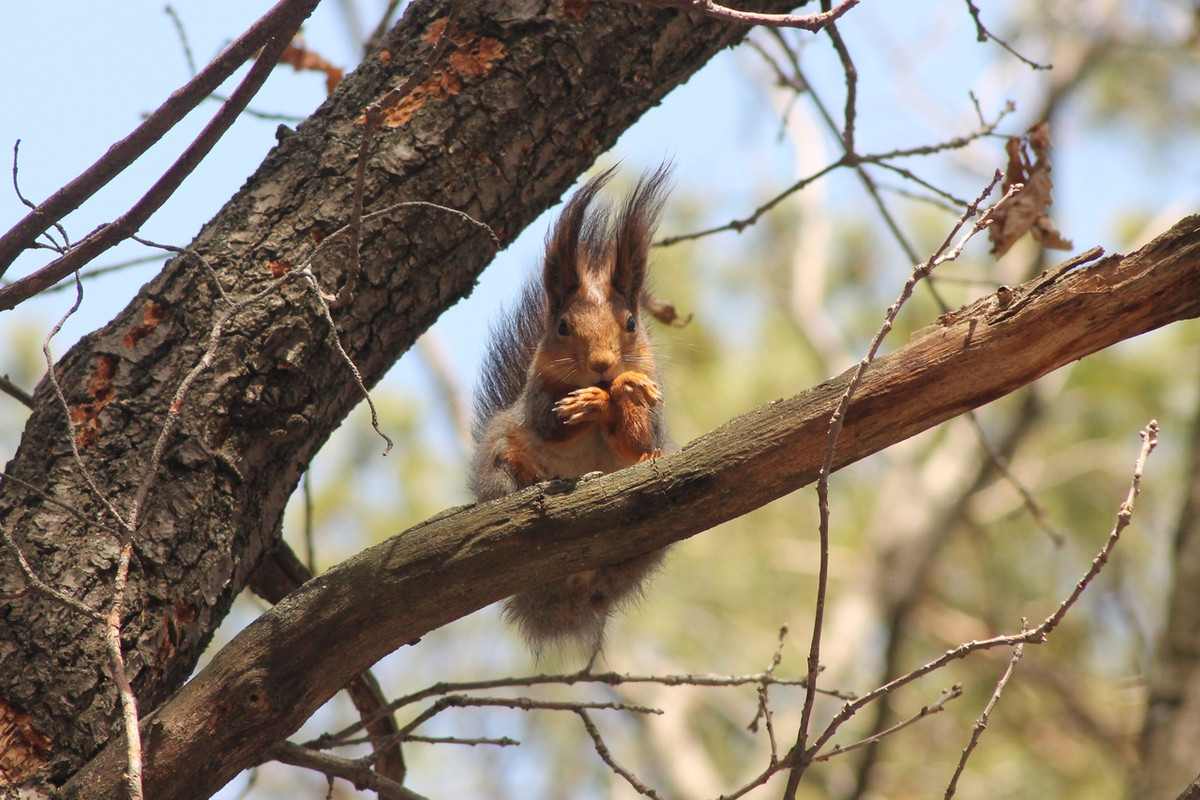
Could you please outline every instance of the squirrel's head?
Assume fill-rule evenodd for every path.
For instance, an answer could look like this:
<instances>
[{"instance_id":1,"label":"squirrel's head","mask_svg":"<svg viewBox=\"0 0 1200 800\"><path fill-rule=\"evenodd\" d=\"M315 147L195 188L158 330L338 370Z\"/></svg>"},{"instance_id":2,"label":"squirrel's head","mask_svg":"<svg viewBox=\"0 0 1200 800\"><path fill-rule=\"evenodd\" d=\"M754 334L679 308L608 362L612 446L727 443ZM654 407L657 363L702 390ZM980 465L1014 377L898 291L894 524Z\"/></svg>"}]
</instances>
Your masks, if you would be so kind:
<instances>
[{"instance_id":1,"label":"squirrel's head","mask_svg":"<svg viewBox=\"0 0 1200 800\"><path fill-rule=\"evenodd\" d=\"M644 175L614 217L607 205L594 205L593 200L615 172L613 167L591 180L571 198L548 237L542 278L547 310L545 334L538 352L538 368L544 376L568 386L579 387L608 382L626 370L652 373L654 364L640 316L640 299L647 274L650 243L664 204L670 165L664 165Z\"/></svg>"}]
</instances>

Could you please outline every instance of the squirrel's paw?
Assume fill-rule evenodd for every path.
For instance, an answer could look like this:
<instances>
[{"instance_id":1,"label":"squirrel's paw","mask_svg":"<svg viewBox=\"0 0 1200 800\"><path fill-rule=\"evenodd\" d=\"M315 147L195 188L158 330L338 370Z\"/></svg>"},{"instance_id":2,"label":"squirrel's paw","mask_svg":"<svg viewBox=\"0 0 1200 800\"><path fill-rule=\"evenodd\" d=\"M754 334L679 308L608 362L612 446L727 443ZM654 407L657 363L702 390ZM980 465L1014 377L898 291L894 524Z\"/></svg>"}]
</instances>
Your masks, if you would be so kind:
<instances>
[{"instance_id":1,"label":"squirrel's paw","mask_svg":"<svg viewBox=\"0 0 1200 800\"><path fill-rule=\"evenodd\" d=\"M620 374L615 378L609 391L614 402L627 402L642 406L653 407L663 402L663 395L656 383L649 377L641 373L630 371Z\"/></svg>"},{"instance_id":2,"label":"squirrel's paw","mask_svg":"<svg viewBox=\"0 0 1200 800\"><path fill-rule=\"evenodd\" d=\"M554 404L554 412L563 423L573 425L603 419L607 413L610 400L609 393L600 387L589 386L572 391Z\"/></svg>"}]
</instances>

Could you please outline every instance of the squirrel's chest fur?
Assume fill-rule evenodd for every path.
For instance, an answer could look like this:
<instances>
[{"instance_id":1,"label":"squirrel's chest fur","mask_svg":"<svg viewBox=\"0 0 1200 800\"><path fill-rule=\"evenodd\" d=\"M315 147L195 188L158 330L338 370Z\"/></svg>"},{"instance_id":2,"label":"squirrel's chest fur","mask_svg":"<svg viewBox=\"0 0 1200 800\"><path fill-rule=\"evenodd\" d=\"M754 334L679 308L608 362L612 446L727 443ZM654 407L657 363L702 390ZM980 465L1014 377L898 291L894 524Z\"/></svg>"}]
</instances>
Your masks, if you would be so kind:
<instances>
[{"instance_id":1,"label":"squirrel's chest fur","mask_svg":"<svg viewBox=\"0 0 1200 800\"><path fill-rule=\"evenodd\" d=\"M526 451L532 462L530 466L541 479L560 477L576 477L595 471L608 473L624 468L636 462L624 460L615 453L602 433L600 425L593 423L585 423L569 438L558 440L538 440L529 442Z\"/></svg>"}]
</instances>

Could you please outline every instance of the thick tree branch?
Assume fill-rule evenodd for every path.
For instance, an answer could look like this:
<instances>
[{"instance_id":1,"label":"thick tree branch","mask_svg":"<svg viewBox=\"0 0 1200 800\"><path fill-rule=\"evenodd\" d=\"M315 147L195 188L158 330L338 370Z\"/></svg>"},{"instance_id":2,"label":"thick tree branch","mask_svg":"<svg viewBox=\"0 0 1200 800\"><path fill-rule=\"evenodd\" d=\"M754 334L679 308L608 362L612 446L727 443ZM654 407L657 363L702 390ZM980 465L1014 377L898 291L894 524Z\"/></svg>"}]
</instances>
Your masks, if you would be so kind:
<instances>
[{"instance_id":1,"label":"thick tree branch","mask_svg":"<svg viewBox=\"0 0 1200 800\"><path fill-rule=\"evenodd\" d=\"M537 583L651 551L745 513L815 480L824 455L829 418L850 377L849 372L792 398L762 406L688 445L681 453L603 477L546 483L493 502L451 510L361 553L300 588L238 635L196 678L143 722L148 796L203 797L228 781L266 746L287 736L344 683L387 653L456 618ZM846 417L834 465L842 467L1012 391L1065 364L1160 326L1200 315L1200 216L1191 216L1131 256L1110 256L1090 266L1051 271L1020 287L984 297L918 332L909 344L877 360L867 372ZM67 797L117 798L121 789L122 748L111 745L67 786ZM299 674L295 664L312 665Z\"/></svg>"}]
</instances>

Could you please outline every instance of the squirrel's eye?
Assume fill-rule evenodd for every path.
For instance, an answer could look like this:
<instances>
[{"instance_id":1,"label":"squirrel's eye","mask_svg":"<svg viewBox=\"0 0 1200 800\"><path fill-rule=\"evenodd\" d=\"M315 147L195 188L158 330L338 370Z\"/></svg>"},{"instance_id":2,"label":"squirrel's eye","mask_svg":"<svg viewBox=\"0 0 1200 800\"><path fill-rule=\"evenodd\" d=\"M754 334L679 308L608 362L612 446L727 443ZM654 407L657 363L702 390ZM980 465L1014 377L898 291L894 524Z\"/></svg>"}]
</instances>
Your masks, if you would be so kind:
<instances>
[{"instance_id":1,"label":"squirrel's eye","mask_svg":"<svg viewBox=\"0 0 1200 800\"><path fill-rule=\"evenodd\" d=\"M626 323L625 327L626 333L633 333L636 329L637 326L636 319L633 315L630 315Z\"/></svg>"},{"instance_id":2,"label":"squirrel's eye","mask_svg":"<svg viewBox=\"0 0 1200 800\"><path fill-rule=\"evenodd\" d=\"M569 327L567 322L565 318L560 318L558 325L557 332L559 336L564 336L564 337L569 335Z\"/></svg>"}]
</instances>

